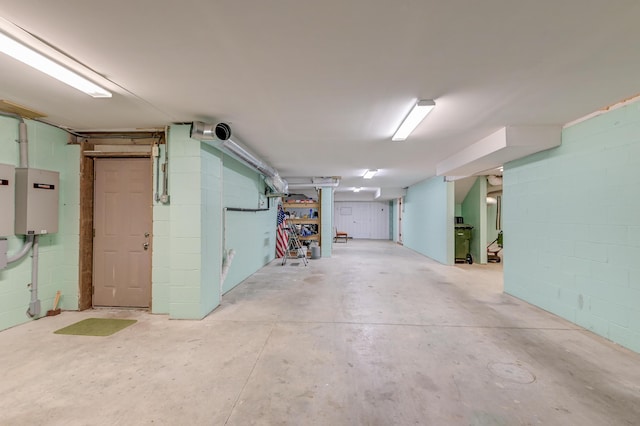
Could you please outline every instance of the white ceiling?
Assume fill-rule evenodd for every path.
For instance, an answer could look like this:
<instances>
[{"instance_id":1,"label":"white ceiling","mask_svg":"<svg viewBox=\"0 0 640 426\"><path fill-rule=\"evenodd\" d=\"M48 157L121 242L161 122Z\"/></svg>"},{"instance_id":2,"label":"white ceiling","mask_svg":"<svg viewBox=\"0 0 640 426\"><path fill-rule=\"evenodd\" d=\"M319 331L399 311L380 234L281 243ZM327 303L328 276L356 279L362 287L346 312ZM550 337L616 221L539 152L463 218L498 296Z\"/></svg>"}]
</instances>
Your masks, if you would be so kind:
<instances>
[{"instance_id":1,"label":"white ceiling","mask_svg":"<svg viewBox=\"0 0 640 426\"><path fill-rule=\"evenodd\" d=\"M0 0L0 16L27 30L110 80L117 91L112 99L93 99L0 54L0 97L48 114L46 121L80 131L163 127L171 123L197 120L229 122L236 136L284 176L342 176L339 189L359 187L403 188L436 174L436 164L505 125L561 125L640 92L640 24L640 3L636 0L543 0L526 2L509 0L330 0L318 1L292 0L119 0L99 1L77 0ZM416 99L435 99L437 106L406 142L391 142L391 135ZM381 170L372 181L363 181L361 175L367 167Z\"/></svg>"}]
</instances>

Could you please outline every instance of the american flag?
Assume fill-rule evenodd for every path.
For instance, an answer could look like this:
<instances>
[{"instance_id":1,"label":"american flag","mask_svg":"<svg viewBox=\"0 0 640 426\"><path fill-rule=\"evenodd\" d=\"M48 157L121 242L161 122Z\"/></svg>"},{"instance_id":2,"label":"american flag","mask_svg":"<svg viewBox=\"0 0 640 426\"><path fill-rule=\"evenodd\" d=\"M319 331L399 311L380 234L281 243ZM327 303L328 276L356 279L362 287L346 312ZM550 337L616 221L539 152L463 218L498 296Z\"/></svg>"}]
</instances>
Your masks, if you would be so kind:
<instances>
[{"instance_id":1,"label":"american flag","mask_svg":"<svg viewBox=\"0 0 640 426\"><path fill-rule=\"evenodd\" d=\"M286 226L286 216L281 204L278 208L277 220L276 241L276 257L280 258L284 256L287 249L288 241L286 230L284 229Z\"/></svg>"}]
</instances>

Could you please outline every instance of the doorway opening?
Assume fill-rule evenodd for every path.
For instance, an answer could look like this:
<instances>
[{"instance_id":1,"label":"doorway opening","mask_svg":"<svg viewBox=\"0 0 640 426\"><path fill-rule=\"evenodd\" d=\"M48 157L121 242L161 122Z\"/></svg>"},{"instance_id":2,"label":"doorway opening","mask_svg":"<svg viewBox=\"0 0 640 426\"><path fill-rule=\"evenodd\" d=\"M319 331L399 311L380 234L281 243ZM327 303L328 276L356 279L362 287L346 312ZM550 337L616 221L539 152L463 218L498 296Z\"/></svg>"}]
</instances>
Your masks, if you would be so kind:
<instances>
[{"instance_id":1,"label":"doorway opening","mask_svg":"<svg viewBox=\"0 0 640 426\"><path fill-rule=\"evenodd\" d=\"M98 306L151 308L151 267L153 226L153 180L152 147L158 148L166 140L164 131L153 132L135 132L124 134L88 134L84 137L78 136L74 142L81 145L80 188L79 310L83 310Z\"/></svg>"}]
</instances>

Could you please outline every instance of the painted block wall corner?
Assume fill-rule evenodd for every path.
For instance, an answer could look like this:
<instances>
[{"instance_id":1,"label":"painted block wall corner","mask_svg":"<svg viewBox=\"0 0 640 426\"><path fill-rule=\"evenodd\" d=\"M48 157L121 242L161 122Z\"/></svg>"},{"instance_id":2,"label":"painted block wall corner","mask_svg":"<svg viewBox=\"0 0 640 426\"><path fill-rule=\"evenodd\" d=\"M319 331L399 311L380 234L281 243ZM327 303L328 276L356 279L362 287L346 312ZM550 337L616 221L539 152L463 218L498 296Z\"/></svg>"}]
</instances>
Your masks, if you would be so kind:
<instances>
[{"instance_id":1,"label":"painted block wall corner","mask_svg":"<svg viewBox=\"0 0 640 426\"><path fill-rule=\"evenodd\" d=\"M68 144L68 135L64 130L39 122L25 120L27 127L29 163L30 167L56 171L60 173L60 187L58 208L59 224L58 233L39 237L39 283L38 295L41 302L41 316L53 306L53 300L57 291L61 291L62 297L59 306L65 310L78 310L79 218L79 190L80 146ZM25 314L29 304L30 294L27 284L31 282L31 261L29 253L24 258L0 271L0 330L24 323L31 319ZM19 165L18 140L18 120L0 115L0 163ZM14 235L8 235L9 254L15 253L22 245L22 238Z\"/></svg>"},{"instance_id":2,"label":"painted block wall corner","mask_svg":"<svg viewBox=\"0 0 640 426\"><path fill-rule=\"evenodd\" d=\"M404 246L444 264L453 264L454 250L454 189L453 182L445 182L442 177L434 177L410 186L404 199L404 209L402 229L402 235Z\"/></svg>"},{"instance_id":3,"label":"painted block wall corner","mask_svg":"<svg viewBox=\"0 0 640 426\"><path fill-rule=\"evenodd\" d=\"M504 291L552 312L632 350L640 352L640 266L637 261L640 256L640 226L636 223L640 213L640 199L636 196L640 182L640 103L635 102L563 129L562 146L506 164L504 174L504 203L503 226L505 235Z\"/></svg>"}]
</instances>

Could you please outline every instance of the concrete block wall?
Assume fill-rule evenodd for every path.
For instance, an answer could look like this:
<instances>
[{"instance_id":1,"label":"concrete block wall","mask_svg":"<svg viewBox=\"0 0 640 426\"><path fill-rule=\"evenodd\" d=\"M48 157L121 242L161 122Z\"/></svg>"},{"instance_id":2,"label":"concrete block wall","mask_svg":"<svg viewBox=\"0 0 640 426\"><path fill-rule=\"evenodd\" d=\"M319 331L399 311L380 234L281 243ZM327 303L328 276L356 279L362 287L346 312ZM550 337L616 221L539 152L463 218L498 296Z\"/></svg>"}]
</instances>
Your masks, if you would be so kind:
<instances>
[{"instance_id":1,"label":"concrete block wall","mask_svg":"<svg viewBox=\"0 0 640 426\"><path fill-rule=\"evenodd\" d=\"M223 207L259 208L261 202L266 206L264 195L264 183L261 175L209 145L190 138L190 125L175 125L169 129L169 182L170 204L154 204L153 273L153 313L169 313L170 318L185 319L201 319L219 305L222 294L271 261L275 256L276 205L266 212L228 212L224 218ZM223 286L221 283L221 274L224 251L232 248L237 252Z\"/></svg>"},{"instance_id":2,"label":"concrete block wall","mask_svg":"<svg viewBox=\"0 0 640 426\"><path fill-rule=\"evenodd\" d=\"M225 243L224 250L234 249L235 254L222 288L222 294L226 293L252 274L275 258L275 233L277 222L277 203L274 198L268 203L264 194L266 185L260 175L234 159L225 155L223 159L223 206L229 208L264 209L270 207L269 211L249 212L227 211L224 220L225 227L223 239Z\"/></svg>"},{"instance_id":3,"label":"concrete block wall","mask_svg":"<svg viewBox=\"0 0 640 426\"><path fill-rule=\"evenodd\" d=\"M62 295L60 307L66 310L78 309L79 210L79 185L80 145L67 145L68 136L65 131L42 123L26 120L29 143L29 167L58 171L60 175L59 210L59 233L39 237L39 294L43 315L52 307L56 291L60 290ZM26 314L31 296L27 285L31 282L31 257L29 253L21 260L0 271L0 331L31 320ZM16 119L0 116L0 163L19 166L18 137L18 123ZM8 236L9 253L14 254L22 245L22 236Z\"/></svg>"},{"instance_id":4,"label":"concrete block wall","mask_svg":"<svg viewBox=\"0 0 640 426\"><path fill-rule=\"evenodd\" d=\"M189 126L182 126L172 126L169 131L169 169L170 207L169 229L170 233L169 256L169 313L171 318L184 319L199 319L203 317L201 306L201 275L202 263L200 254L202 234L201 189L201 143L190 138Z\"/></svg>"},{"instance_id":5,"label":"concrete block wall","mask_svg":"<svg viewBox=\"0 0 640 426\"><path fill-rule=\"evenodd\" d=\"M170 226L171 209L169 205L158 202L154 200L153 208L152 273L152 301L151 312L158 314L164 314L169 313L170 289L170 274L171 270L170 261L170 243L171 239ZM154 194L157 190L160 194L162 190L162 178L160 181L160 188L155 188L156 182L154 178ZM164 162L164 154L165 146L161 146L160 153L161 162ZM155 177L157 164L154 160L153 164Z\"/></svg>"},{"instance_id":6,"label":"concrete block wall","mask_svg":"<svg viewBox=\"0 0 640 426\"><path fill-rule=\"evenodd\" d=\"M334 232L333 203L334 205L334 188L330 187L321 187L321 243L322 241L321 250L321 257L331 257Z\"/></svg>"},{"instance_id":7,"label":"concrete block wall","mask_svg":"<svg viewBox=\"0 0 640 426\"><path fill-rule=\"evenodd\" d=\"M201 144L201 216L202 220L201 229L200 259L202 264L200 277L201 285L200 297L201 303L201 315L205 316L219 305L222 292L221 288L222 252L222 231L223 177L223 156L221 152L205 144Z\"/></svg>"},{"instance_id":8,"label":"concrete block wall","mask_svg":"<svg viewBox=\"0 0 640 426\"><path fill-rule=\"evenodd\" d=\"M442 177L434 177L409 187L404 200L404 210L402 232L404 246L444 264L453 264L454 253L453 248L454 232L454 187L452 182L445 182Z\"/></svg>"},{"instance_id":9,"label":"concrete block wall","mask_svg":"<svg viewBox=\"0 0 640 426\"><path fill-rule=\"evenodd\" d=\"M487 262L486 247L486 234L487 212L486 201L487 183L485 177L478 177L472 187L463 201L461 211L465 224L473 226L472 237L470 244L470 250L474 262L483 264Z\"/></svg>"},{"instance_id":10,"label":"concrete block wall","mask_svg":"<svg viewBox=\"0 0 640 426\"><path fill-rule=\"evenodd\" d=\"M640 198L637 191L640 186L640 103L635 102L564 129L561 146L505 165L504 180L503 227L505 235L505 250L504 279L506 292L546 309L633 350L640 351L640 234Z\"/></svg>"}]
</instances>

